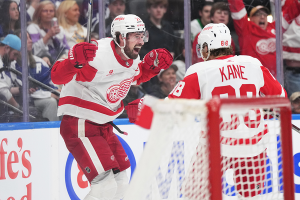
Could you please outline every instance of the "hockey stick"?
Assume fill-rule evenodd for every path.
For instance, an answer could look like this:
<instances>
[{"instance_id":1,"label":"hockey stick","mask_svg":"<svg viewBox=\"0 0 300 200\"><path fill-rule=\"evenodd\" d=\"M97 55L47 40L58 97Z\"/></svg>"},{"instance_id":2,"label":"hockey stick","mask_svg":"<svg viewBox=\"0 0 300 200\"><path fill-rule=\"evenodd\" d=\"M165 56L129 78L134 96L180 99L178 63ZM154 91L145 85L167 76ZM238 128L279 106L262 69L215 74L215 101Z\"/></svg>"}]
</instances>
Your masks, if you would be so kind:
<instances>
[{"instance_id":1,"label":"hockey stick","mask_svg":"<svg viewBox=\"0 0 300 200\"><path fill-rule=\"evenodd\" d=\"M7 106L13 110L23 115L23 111L22 111L19 109L15 107L4 101L0 99L0 103L6 106ZM34 119L35 119L37 118L29 114L29 118L30 117Z\"/></svg>"},{"instance_id":2,"label":"hockey stick","mask_svg":"<svg viewBox=\"0 0 300 200\"><path fill-rule=\"evenodd\" d=\"M263 111L265 112L263 113L268 114L275 118L275 119L279 119L280 115L279 117L279 114L277 114L275 115L266 110ZM300 128L295 125L291 123L292 125L292 130L293 130L300 134Z\"/></svg>"},{"instance_id":3,"label":"hockey stick","mask_svg":"<svg viewBox=\"0 0 300 200\"><path fill-rule=\"evenodd\" d=\"M87 36L86 40L89 44L91 41L91 29L92 25L93 11L93 0L89 0L88 5L88 14L87 29Z\"/></svg>"}]
</instances>

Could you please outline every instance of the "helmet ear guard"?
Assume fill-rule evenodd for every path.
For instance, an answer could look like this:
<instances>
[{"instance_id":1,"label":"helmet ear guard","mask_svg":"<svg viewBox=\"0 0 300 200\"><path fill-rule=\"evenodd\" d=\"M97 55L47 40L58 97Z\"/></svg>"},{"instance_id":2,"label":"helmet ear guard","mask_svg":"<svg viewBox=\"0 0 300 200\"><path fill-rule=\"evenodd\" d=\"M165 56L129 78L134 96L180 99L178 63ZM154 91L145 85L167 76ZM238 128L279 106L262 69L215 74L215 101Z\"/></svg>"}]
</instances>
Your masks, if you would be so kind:
<instances>
[{"instance_id":1,"label":"helmet ear guard","mask_svg":"<svg viewBox=\"0 0 300 200\"><path fill-rule=\"evenodd\" d=\"M199 49L197 45L197 49L196 49L198 57L200 54L203 60L207 60L210 54L210 51L215 49L224 48L230 48L231 44L231 38L230 31L226 25L222 23L216 24L210 23L205 26L201 32L198 37L198 44L200 48ZM202 52L203 49L205 44L207 44L208 54L209 55L205 58L203 57Z\"/></svg>"}]
</instances>

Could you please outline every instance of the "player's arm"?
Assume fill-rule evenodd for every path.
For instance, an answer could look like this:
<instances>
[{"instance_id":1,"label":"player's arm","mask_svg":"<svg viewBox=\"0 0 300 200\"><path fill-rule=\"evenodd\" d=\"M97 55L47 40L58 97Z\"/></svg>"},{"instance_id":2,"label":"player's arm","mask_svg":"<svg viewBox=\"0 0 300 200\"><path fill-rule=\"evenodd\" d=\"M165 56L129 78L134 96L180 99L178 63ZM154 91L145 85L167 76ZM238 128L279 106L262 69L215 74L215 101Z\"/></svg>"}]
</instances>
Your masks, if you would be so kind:
<instances>
[{"instance_id":1,"label":"player's arm","mask_svg":"<svg viewBox=\"0 0 300 200\"><path fill-rule=\"evenodd\" d=\"M238 36L245 36L246 33L247 35L248 30L246 30L248 26L248 17L247 12L244 5L243 0L228 0L229 6L231 13L232 18L234 22L234 27L236 32Z\"/></svg>"},{"instance_id":2,"label":"player's arm","mask_svg":"<svg viewBox=\"0 0 300 200\"><path fill-rule=\"evenodd\" d=\"M288 0L282 8L282 12L283 18L282 23L283 31L287 30L288 26L291 24L294 19L300 15L300 2L297 1L299 0Z\"/></svg>"},{"instance_id":3,"label":"player's arm","mask_svg":"<svg viewBox=\"0 0 300 200\"><path fill-rule=\"evenodd\" d=\"M163 48L159 49L155 49L146 54L142 62L140 62L137 71L137 73L133 81L138 85L143 82L145 82L149 80L160 72L160 70L169 68L173 61L173 58L169 51Z\"/></svg>"},{"instance_id":4,"label":"player's arm","mask_svg":"<svg viewBox=\"0 0 300 200\"><path fill-rule=\"evenodd\" d=\"M87 62L92 61L96 54L96 50L99 48L96 45L84 42L82 43L77 44L70 49L68 54L68 58L62 61L57 61L54 65L51 71L51 78L54 84L65 84L69 82L73 79L74 75L77 74L76 80L81 81L91 81L94 77L97 71L95 68L91 67Z\"/></svg>"},{"instance_id":5,"label":"player's arm","mask_svg":"<svg viewBox=\"0 0 300 200\"><path fill-rule=\"evenodd\" d=\"M181 81L178 82L178 83L173 90L169 95L168 98L177 98L196 99L201 99L200 87L199 84L198 77L197 73L192 73L192 74L185 76L185 78Z\"/></svg>"},{"instance_id":6,"label":"player's arm","mask_svg":"<svg viewBox=\"0 0 300 200\"><path fill-rule=\"evenodd\" d=\"M263 74L264 84L264 86L260 88L260 94L263 96L270 95L274 95L283 97L287 97L286 91L284 89L281 85L273 76L269 71L268 69L262 66L261 65L261 69Z\"/></svg>"}]
</instances>

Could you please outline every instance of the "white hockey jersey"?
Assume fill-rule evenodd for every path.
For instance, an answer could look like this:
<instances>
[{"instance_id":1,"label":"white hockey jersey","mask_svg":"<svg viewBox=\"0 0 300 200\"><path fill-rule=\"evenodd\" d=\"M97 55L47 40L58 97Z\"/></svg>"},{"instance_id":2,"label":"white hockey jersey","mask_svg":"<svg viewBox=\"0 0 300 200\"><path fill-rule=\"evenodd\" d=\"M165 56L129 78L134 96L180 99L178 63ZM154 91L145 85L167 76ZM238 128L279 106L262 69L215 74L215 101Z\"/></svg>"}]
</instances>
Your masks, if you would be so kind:
<instances>
[{"instance_id":1,"label":"white hockey jersey","mask_svg":"<svg viewBox=\"0 0 300 200\"><path fill-rule=\"evenodd\" d=\"M188 70L183 80L179 82L169 96L169 98L205 99L210 99L214 96L219 96L220 98L237 97L256 97L268 95L286 96L285 90L266 68L262 66L261 62L257 59L250 56L230 56L217 57L217 59L192 65ZM262 110L248 110L237 110L224 113L221 112L222 118L221 128L222 146L226 146L222 151L222 156L237 157L253 156L257 155L265 150L264 140L268 139L267 137L268 129L265 124ZM249 116L253 116L256 121L255 128L250 122ZM236 141L231 143L226 141Z\"/></svg>"},{"instance_id":2,"label":"white hockey jersey","mask_svg":"<svg viewBox=\"0 0 300 200\"><path fill-rule=\"evenodd\" d=\"M142 66L143 65L139 58L125 61L116 53L114 41L110 38L105 38L98 41L98 48L95 59L80 69L75 68L69 61L68 59L56 62L52 70L51 75L52 81L56 84L64 84L60 97L58 111L58 115L69 115L89 120L101 124L103 124L113 120L119 116L123 111L123 103L122 101L126 96L132 84L138 84L145 81L148 81L151 77L157 75L149 70L145 70Z\"/></svg>"}]
</instances>

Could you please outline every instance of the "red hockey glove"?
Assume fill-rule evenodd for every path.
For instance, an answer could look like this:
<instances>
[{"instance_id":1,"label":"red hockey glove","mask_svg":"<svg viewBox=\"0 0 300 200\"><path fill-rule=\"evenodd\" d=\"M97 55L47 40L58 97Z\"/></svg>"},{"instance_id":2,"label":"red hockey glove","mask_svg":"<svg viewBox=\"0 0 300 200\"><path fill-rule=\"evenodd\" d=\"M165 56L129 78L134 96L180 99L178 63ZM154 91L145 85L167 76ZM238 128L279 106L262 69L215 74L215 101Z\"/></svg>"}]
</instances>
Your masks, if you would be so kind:
<instances>
[{"instance_id":1,"label":"red hockey glove","mask_svg":"<svg viewBox=\"0 0 300 200\"><path fill-rule=\"evenodd\" d=\"M145 69L150 69L157 73L162 69L167 69L172 64L173 60L173 58L169 51L163 48L159 48L161 49L155 49L146 54L143 60L143 67L147 68Z\"/></svg>"},{"instance_id":2,"label":"red hockey glove","mask_svg":"<svg viewBox=\"0 0 300 200\"><path fill-rule=\"evenodd\" d=\"M127 113L129 120L131 123L135 123L135 121L136 121L139 109L140 106L143 101L143 98L139 99L137 99L127 104L129 105L125 106L125 109Z\"/></svg>"},{"instance_id":3,"label":"red hockey glove","mask_svg":"<svg viewBox=\"0 0 300 200\"><path fill-rule=\"evenodd\" d=\"M92 61L93 59L96 55L96 51L98 48L99 47L94 44L89 43L85 42L83 42L75 45L69 50L68 57L69 61L76 67L81 69L82 65L89 61Z\"/></svg>"}]
</instances>

